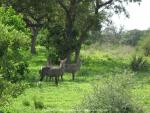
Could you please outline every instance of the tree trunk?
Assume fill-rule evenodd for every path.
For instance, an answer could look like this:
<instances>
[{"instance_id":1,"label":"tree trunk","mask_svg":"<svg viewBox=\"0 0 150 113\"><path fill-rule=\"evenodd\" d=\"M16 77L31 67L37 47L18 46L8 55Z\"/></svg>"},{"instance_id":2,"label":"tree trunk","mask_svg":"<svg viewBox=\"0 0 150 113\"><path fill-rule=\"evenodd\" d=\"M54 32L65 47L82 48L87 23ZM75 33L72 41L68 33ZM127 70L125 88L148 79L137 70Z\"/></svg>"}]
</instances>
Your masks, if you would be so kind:
<instances>
[{"instance_id":1,"label":"tree trunk","mask_svg":"<svg viewBox=\"0 0 150 113\"><path fill-rule=\"evenodd\" d=\"M80 43L79 48L78 46L75 50L75 61L76 63L79 58L81 46L81 45Z\"/></svg>"},{"instance_id":2,"label":"tree trunk","mask_svg":"<svg viewBox=\"0 0 150 113\"><path fill-rule=\"evenodd\" d=\"M73 33L72 28L73 30L73 24L72 19L70 14L67 14L66 17L66 34L67 44L66 42L67 46L67 50L66 53L67 61L65 62L70 63L71 59L71 52L72 40L73 36L72 31Z\"/></svg>"},{"instance_id":3,"label":"tree trunk","mask_svg":"<svg viewBox=\"0 0 150 113\"><path fill-rule=\"evenodd\" d=\"M71 60L71 52L69 48L67 51L67 57L66 55L67 61L65 62L69 64Z\"/></svg>"},{"instance_id":4,"label":"tree trunk","mask_svg":"<svg viewBox=\"0 0 150 113\"><path fill-rule=\"evenodd\" d=\"M36 43L36 39L38 32L38 30L37 29L33 27L34 28L31 28L32 33L31 46L31 52L32 54L36 54L36 47L35 49Z\"/></svg>"}]
</instances>

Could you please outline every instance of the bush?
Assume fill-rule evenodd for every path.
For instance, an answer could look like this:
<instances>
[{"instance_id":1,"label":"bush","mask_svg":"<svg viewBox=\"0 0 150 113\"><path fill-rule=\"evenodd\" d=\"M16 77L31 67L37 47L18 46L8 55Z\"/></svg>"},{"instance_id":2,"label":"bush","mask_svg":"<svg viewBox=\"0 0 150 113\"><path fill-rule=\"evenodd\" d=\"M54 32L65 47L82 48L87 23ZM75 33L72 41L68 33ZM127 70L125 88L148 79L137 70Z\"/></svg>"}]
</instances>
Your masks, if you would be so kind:
<instances>
[{"instance_id":1,"label":"bush","mask_svg":"<svg viewBox=\"0 0 150 113\"><path fill-rule=\"evenodd\" d=\"M4 25L11 26L12 26L12 29L16 29L18 31L24 32L24 33L29 35L30 33L29 34L29 30L26 26L26 23L24 22L23 17L20 13L19 16L16 11L11 7L6 7L8 8L4 7L0 7L0 16L1 14L0 18L0 22L4 24Z\"/></svg>"},{"instance_id":2,"label":"bush","mask_svg":"<svg viewBox=\"0 0 150 113\"><path fill-rule=\"evenodd\" d=\"M130 89L132 85L131 78L130 76L125 76L126 75L122 76L117 76L113 78L106 80L103 81L102 84L98 84L93 87L93 92L89 94L89 95L85 97L82 103L76 107L76 111L78 112L85 113L83 112L90 113L143 113L143 112L132 100L130 94Z\"/></svg>"},{"instance_id":3,"label":"bush","mask_svg":"<svg viewBox=\"0 0 150 113\"><path fill-rule=\"evenodd\" d=\"M2 73L4 78L8 80L11 80L12 77L13 79L12 81L17 82L14 80L15 75L17 77L18 75L16 74L23 75L24 75L25 72L27 67L27 63L22 63L24 57L21 55L21 51L26 48L27 44L28 46L28 41L29 37L22 32L18 31L14 29L12 30L11 28L13 27L2 25L0 21L0 30L1 28L0 35L0 64L1 70L0 70ZM22 77L21 78L22 80ZM18 78L17 79L18 81Z\"/></svg>"},{"instance_id":4,"label":"bush","mask_svg":"<svg viewBox=\"0 0 150 113\"><path fill-rule=\"evenodd\" d=\"M5 79L9 80L12 82L16 82L25 78L25 74L27 71L27 67L28 67L26 62L20 62L24 60L24 58L22 54L21 56L21 52L29 47L30 39L30 32L28 28L26 28L26 25L23 19L23 17L22 15L18 15L12 7L6 7L8 8L0 7L0 30L1 28L0 33L0 71Z\"/></svg>"},{"instance_id":5,"label":"bush","mask_svg":"<svg viewBox=\"0 0 150 113\"><path fill-rule=\"evenodd\" d=\"M43 109L44 107L44 106L43 102L35 99L34 101L34 105L36 109Z\"/></svg>"},{"instance_id":6,"label":"bush","mask_svg":"<svg viewBox=\"0 0 150 113\"><path fill-rule=\"evenodd\" d=\"M138 42L141 38L141 37L143 34L143 32L139 30L133 29L135 30L131 30L124 33L122 37L124 37L122 39L122 43L127 45L136 46Z\"/></svg>"},{"instance_id":7,"label":"bush","mask_svg":"<svg viewBox=\"0 0 150 113\"><path fill-rule=\"evenodd\" d=\"M16 97L21 94L22 94L22 93L25 89L26 88L30 87L29 86L28 84L24 83L23 82L14 84L10 82L6 81L2 79L0 79L0 106L5 106L3 105L9 104L9 99L12 97Z\"/></svg>"},{"instance_id":8,"label":"bush","mask_svg":"<svg viewBox=\"0 0 150 113\"><path fill-rule=\"evenodd\" d=\"M139 46L143 49L145 56L149 56L150 54L150 33L147 33L147 34L143 36L139 42Z\"/></svg>"},{"instance_id":9,"label":"bush","mask_svg":"<svg viewBox=\"0 0 150 113\"><path fill-rule=\"evenodd\" d=\"M140 56L134 56L132 60L130 66L131 64L131 69L134 71L139 71L143 69L147 69L146 68L148 64L146 60L144 60L144 58Z\"/></svg>"},{"instance_id":10,"label":"bush","mask_svg":"<svg viewBox=\"0 0 150 113\"><path fill-rule=\"evenodd\" d=\"M28 68L28 64L25 62L20 62L14 63L16 62L10 62L8 61L6 65L6 68L4 68L3 72L2 76L3 74L4 79L13 82L11 83L15 83L19 81L25 80L27 77L28 71L29 73Z\"/></svg>"},{"instance_id":11,"label":"bush","mask_svg":"<svg viewBox=\"0 0 150 113\"><path fill-rule=\"evenodd\" d=\"M30 102L26 100L25 100L22 102L24 106L30 106Z\"/></svg>"}]
</instances>

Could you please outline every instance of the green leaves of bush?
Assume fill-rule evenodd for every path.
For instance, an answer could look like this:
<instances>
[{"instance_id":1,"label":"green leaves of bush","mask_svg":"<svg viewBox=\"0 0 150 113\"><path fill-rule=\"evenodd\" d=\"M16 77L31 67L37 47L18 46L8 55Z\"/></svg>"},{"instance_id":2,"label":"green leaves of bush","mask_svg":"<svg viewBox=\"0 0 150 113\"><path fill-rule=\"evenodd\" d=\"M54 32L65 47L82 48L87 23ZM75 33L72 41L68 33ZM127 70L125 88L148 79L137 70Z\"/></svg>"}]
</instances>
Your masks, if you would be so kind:
<instances>
[{"instance_id":1,"label":"green leaves of bush","mask_svg":"<svg viewBox=\"0 0 150 113\"><path fill-rule=\"evenodd\" d=\"M27 69L27 63L23 61L23 56L21 55L21 51L27 48L29 48L28 47L30 43L30 33L28 28L26 28L26 25L21 15L17 15L17 14L11 7L7 8L0 7L0 30L0 67L1 67L0 71L4 78L11 81L15 82L22 80L24 77L25 72ZM18 66L15 65L17 64ZM21 62L22 60L23 62Z\"/></svg>"},{"instance_id":2,"label":"green leaves of bush","mask_svg":"<svg viewBox=\"0 0 150 113\"><path fill-rule=\"evenodd\" d=\"M26 48L28 44L29 37L22 32L20 32L14 29L12 30L10 26L6 26L0 23L0 30L1 28L0 35L0 57L1 61L0 62L0 66L2 67L2 71L5 78L6 77L7 80L14 77L11 76L17 76L15 75L14 75L17 70L15 70L15 66L14 66L15 64L21 62L19 61L23 60L20 54L20 50ZM24 72L23 69L22 72ZM19 65L21 65L20 63Z\"/></svg>"},{"instance_id":3,"label":"green leaves of bush","mask_svg":"<svg viewBox=\"0 0 150 113\"><path fill-rule=\"evenodd\" d=\"M131 62L131 69L134 71L139 71L145 69L147 69L148 64L146 60L143 60L145 59L141 56L134 56Z\"/></svg>"},{"instance_id":4,"label":"green leaves of bush","mask_svg":"<svg viewBox=\"0 0 150 113\"><path fill-rule=\"evenodd\" d=\"M30 34L29 30L26 26L25 22L23 20L23 16L21 14L17 14L13 8L11 7L6 8L2 7L0 7L0 16L1 14L0 18L0 22L4 24L6 26L12 26L11 30L12 29L16 29L18 31L24 32L24 33L29 35Z\"/></svg>"},{"instance_id":5,"label":"green leaves of bush","mask_svg":"<svg viewBox=\"0 0 150 113\"><path fill-rule=\"evenodd\" d=\"M8 104L9 104L9 99L12 97L16 97L21 94L23 93L21 92L23 92L25 88L29 87L29 84L22 82L14 84L10 82L6 81L2 79L0 79L0 106L2 106Z\"/></svg>"},{"instance_id":6,"label":"green leaves of bush","mask_svg":"<svg viewBox=\"0 0 150 113\"><path fill-rule=\"evenodd\" d=\"M142 36L140 42L139 40L139 45L141 49L143 49L145 56L149 56L150 54L150 32L148 30L147 34L146 32L144 36L143 34L143 38Z\"/></svg>"},{"instance_id":7,"label":"green leaves of bush","mask_svg":"<svg viewBox=\"0 0 150 113\"><path fill-rule=\"evenodd\" d=\"M131 75L129 76L125 75L128 73L126 73L122 75L116 75L115 77L111 77L105 80L101 83L96 84L93 88L93 92L89 94L89 95L85 97L81 105L78 106L76 110L78 111L76 112L87 113L143 113L143 112L137 104L133 102L131 97L130 94L130 89L132 85L132 82Z\"/></svg>"}]
</instances>

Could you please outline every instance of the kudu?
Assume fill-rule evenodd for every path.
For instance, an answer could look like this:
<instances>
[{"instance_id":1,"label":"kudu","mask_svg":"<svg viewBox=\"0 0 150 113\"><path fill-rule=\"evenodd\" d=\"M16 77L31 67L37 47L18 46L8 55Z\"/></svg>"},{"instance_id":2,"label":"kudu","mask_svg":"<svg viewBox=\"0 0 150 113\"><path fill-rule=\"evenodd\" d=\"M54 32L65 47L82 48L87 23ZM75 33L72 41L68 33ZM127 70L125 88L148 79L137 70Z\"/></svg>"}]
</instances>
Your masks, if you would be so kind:
<instances>
[{"instance_id":1,"label":"kudu","mask_svg":"<svg viewBox=\"0 0 150 113\"><path fill-rule=\"evenodd\" d=\"M72 78L74 81L75 77L75 73L80 70L81 62L79 58L78 58L76 62L77 63L71 64L65 64L65 72L72 73Z\"/></svg>"},{"instance_id":2,"label":"kudu","mask_svg":"<svg viewBox=\"0 0 150 113\"><path fill-rule=\"evenodd\" d=\"M40 78L41 76L40 81L42 81L43 80L45 76L47 76L53 78L54 76L55 80L55 84L58 85L58 80L61 75L61 79L62 78L64 73L65 65L66 60L61 60L60 62L60 66L59 67L55 67L51 66L44 67L39 71L40 73Z\"/></svg>"}]
</instances>

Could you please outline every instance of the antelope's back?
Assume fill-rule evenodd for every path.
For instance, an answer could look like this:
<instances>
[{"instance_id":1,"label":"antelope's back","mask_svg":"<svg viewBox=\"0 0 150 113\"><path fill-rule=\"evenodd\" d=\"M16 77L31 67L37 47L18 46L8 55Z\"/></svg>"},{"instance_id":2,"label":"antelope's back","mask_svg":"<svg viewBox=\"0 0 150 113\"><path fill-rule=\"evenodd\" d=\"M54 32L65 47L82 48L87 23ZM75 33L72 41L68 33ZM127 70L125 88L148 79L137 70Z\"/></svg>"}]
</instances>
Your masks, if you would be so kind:
<instances>
[{"instance_id":1,"label":"antelope's back","mask_svg":"<svg viewBox=\"0 0 150 113\"><path fill-rule=\"evenodd\" d=\"M52 68L50 71L50 76L58 76L63 74L64 73L63 69L57 68Z\"/></svg>"},{"instance_id":2,"label":"antelope's back","mask_svg":"<svg viewBox=\"0 0 150 113\"><path fill-rule=\"evenodd\" d=\"M49 75L51 68L49 67L44 67L43 69L42 67L41 74L42 75Z\"/></svg>"},{"instance_id":3,"label":"antelope's back","mask_svg":"<svg viewBox=\"0 0 150 113\"><path fill-rule=\"evenodd\" d=\"M74 64L66 64L65 70L66 72L70 72L70 73L78 71L80 69L80 65Z\"/></svg>"}]
</instances>

